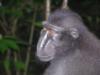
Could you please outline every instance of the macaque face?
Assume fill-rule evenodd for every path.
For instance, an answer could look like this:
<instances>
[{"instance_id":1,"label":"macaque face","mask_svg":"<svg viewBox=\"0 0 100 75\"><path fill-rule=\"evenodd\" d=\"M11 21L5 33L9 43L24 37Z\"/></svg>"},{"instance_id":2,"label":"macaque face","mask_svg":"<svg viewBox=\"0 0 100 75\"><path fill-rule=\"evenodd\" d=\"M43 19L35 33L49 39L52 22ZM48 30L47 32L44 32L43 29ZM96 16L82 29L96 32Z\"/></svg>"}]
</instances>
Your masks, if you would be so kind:
<instances>
[{"instance_id":1,"label":"macaque face","mask_svg":"<svg viewBox=\"0 0 100 75\"><path fill-rule=\"evenodd\" d=\"M57 56L55 55L60 55L66 53L66 49L67 51L71 46L72 48L73 42L72 41L78 37L77 30L72 28L73 29L71 29L68 31L67 32L64 28L60 27L56 26L58 25L53 25L47 22L44 22L43 25L44 26L42 30L41 31L40 38L37 45L37 56L38 56L40 60L45 61L49 61L53 59L55 59L53 58Z\"/></svg>"},{"instance_id":2,"label":"macaque face","mask_svg":"<svg viewBox=\"0 0 100 75\"><path fill-rule=\"evenodd\" d=\"M61 45L62 37L63 28L58 27L51 25L50 25L47 23L43 24L44 26L44 27L41 31L40 38L37 45L37 56L41 59L39 60L45 61L49 61L53 59L55 57L56 51L55 49L56 47Z\"/></svg>"}]
</instances>

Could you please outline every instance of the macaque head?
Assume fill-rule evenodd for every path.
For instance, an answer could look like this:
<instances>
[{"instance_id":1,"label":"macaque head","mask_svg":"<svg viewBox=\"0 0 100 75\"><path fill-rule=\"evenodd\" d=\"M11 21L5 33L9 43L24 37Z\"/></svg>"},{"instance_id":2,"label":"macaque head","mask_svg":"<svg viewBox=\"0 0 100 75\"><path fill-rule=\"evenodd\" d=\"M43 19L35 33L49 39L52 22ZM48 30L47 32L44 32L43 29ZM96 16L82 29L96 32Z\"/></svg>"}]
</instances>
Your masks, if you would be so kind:
<instances>
[{"instance_id":1,"label":"macaque head","mask_svg":"<svg viewBox=\"0 0 100 75\"><path fill-rule=\"evenodd\" d=\"M38 58L42 61L48 61L52 60L57 57L60 56L64 55L66 52L74 46L74 42L79 36L77 29L73 28L69 28L67 31L66 28L65 28L55 25L52 24L47 21L44 21L43 24L43 29L41 31L39 40L37 46L37 53L36 54Z\"/></svg>"}]
</instances>

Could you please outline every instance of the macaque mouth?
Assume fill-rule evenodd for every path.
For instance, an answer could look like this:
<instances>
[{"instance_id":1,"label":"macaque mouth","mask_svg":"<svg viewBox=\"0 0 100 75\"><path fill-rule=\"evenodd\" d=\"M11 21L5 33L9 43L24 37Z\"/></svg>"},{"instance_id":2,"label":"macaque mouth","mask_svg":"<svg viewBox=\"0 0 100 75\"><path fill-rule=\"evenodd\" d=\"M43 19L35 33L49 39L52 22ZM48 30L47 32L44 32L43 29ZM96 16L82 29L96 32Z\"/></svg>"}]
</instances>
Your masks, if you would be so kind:
<instances>
[{"instance_id":1,"label":"macaque mouth","mask_svg":"<svg viewBox=\"0 0 100 75\"><path fill-rule=\"evenodd\" d=\"M49 22L45 21L43 21L42 24L45 28L50 29L58 33L61 33L65 31L65 29L61 27L59 27L56 25L50 24Z\"/></svg>"}]
</instances>

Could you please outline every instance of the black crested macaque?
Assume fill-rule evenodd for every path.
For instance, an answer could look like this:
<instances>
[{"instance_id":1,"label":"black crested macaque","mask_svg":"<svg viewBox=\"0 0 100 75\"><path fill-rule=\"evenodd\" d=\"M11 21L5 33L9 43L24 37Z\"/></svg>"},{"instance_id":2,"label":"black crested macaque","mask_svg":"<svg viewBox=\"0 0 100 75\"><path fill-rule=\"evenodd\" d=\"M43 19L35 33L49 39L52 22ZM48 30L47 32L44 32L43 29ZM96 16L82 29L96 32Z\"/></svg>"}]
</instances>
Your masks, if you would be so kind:
<instances>
[{"instance_id":1,"label":"black crested macaque","mask_svg":"<svg viewBox=\"0 0 100 75\"><path fill-rule=\"evenodd\" d=\"M43 24L43 28L41 32L40 38L38 42L36 55L37 55L40 60L46 62L50 61L50 63L49 67L48 67L43 75L100 75L100 43L99 39L92 34L86 27L83 22L80 16L76 13L71 10L65 9L67 10L62 9L58 9L52 13L51 14L47 21L44 21Z\"/></svg>"}]
</instances>

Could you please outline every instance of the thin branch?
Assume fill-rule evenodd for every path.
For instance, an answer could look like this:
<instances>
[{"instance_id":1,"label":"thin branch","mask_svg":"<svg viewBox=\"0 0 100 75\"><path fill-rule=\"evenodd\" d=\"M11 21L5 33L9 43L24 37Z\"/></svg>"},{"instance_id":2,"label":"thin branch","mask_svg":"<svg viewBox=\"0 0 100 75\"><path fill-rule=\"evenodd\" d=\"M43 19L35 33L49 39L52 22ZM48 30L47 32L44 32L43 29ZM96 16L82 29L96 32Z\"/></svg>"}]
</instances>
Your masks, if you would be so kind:
<instances>
[{"instance_id":1,"label":"thin branch","mask_svg":"<svg viewBox=\"0 0 100 75\"><path fill-rule=\"evenodd\" d=\"M13 22L12 31L11 29L12 36L13 36L17 35L15 34L16 32L18 19L15 18ZM17 56L16 52L14 52L14 60L16 63L18 59ZM16 75L20 75L19 71L17 69L16 71Z\"/></svg>"},{"instance_id":2,"label":"thin branch","mask_svg":"<svg viewBox=\"0 0 100 75\"><path fill-rule=\"evenodd\" d=\"M0 25L4 32L5 33L7 33L8 32L6 28L2 22L1 23L1 19L0 22L1 24Z\"/></svg>"},{"instance_id":3,"label":"thin branch","mask_svg":"<svg viewBox=\"0 0 100 75\"><path fill-rule=\"evenodd\" d=\"M11 75L11 70L10 72L9 68L5 68L6 72L7 75ZM10 58L10 51L8 50L6 59L9 60Z\"/></svg>"},{"instance_id":4,"label":"thin branch","mask_svg":"<svg viewBox=\"0 0 100 75\"><path fill-rule=\"evenodd\" d=\"M8 25L4 17L6 16L4 15L2 15L3 24L2 22L0 23L2 23L1 26L5 32L5 34L9 34L9 30L8 32L6 28L4 25ZM11 70L8 68L5 69L7 75L11 75ZM6 58L8 61L10 58L10 51L8 50Z\"/></svg>"},{"instance_id":5,"label":"thin branch","mask_svg":"<svg viewBox=\"0 0 100 75\"><path fill-rule=\"evenodd\" d=\"M33 15L32 26L31 27L29 40L29 45L33 44L32 43L33 36L34 28L35 20L37 12L37 5L34 10L35 10L34 14ZM25 69L23 75L27 75L28 68L30 59L31 47L30 45L27 50L27 54L25 64Z\"/></svg>"},{"instance_id":6,"label":"thin branch","mask_svg":"<svg viewBox=\"0 0 100 75\"><path fill-rule=\"evenodd\" d=\"M25 46L29 46L34 47L34 45L33 44L29 44L28 42L21 41L17 41L17 44Z\"/></svg>"},{"instance_id":7,"label":"thin branch","mask_svg":"<svg viewBox=\"0 0 100 75\"><path fill-rule=\"evenodd\" d=\"M18 19L14 19L12 28L11 32L13 36L15 36L16 30Z\"/></svg>"}]
</instances>

